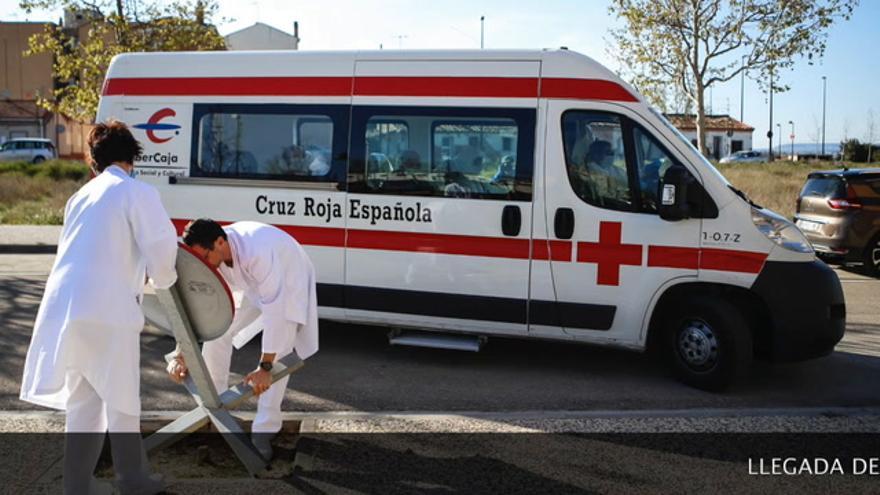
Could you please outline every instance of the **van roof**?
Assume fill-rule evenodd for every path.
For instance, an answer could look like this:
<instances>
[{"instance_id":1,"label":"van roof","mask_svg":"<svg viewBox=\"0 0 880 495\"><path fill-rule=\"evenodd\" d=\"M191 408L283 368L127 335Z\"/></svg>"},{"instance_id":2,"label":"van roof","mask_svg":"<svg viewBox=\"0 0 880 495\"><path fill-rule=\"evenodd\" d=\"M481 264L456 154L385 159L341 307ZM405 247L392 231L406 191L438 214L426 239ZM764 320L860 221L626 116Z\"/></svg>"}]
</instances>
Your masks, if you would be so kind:
<instances>
[{"instance_id":1,"label":"van roof","mask_svg":"<svg viewBox=\"0 0 880 495\"><path fill-rule=\"evenodd\" d=\"M142 79L160 78L164 80L183 78L346 77L350 78L354 75L356 65L379 63L381 76L445 77L548 78L579 79L610 81L630 94L629 101L641 101L638 93L611 71L588 56L565 49L549 50L387 50L365 51L292 51L277 50L255 51L179 52L126 53L114 57L107 72L107 80Z\"/></svg>"},{"instance_id":2,"label":"van roof","mask_svg":"<svg viewBox=\"0 0 880 495\"><path fill-rule=\"evenodd\" d=\"M51 143L52 141L51 139L47 138L37 138L26 137L22 138L12 138L7 141L8 142L19 141L32 141L47 142Z\"/></svg>"}]
</instances>

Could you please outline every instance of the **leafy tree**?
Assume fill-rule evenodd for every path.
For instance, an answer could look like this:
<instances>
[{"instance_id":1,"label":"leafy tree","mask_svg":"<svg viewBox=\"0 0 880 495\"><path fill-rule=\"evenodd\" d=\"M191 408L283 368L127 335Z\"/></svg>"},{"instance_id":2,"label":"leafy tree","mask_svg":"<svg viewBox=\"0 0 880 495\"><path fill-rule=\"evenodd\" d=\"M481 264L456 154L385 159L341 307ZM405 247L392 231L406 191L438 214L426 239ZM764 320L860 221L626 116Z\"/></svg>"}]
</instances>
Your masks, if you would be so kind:
<instances>
[{"instance_id":1,"label":"leafy tree","mask_svg":"<svg viewBox=\"0 0 880 495\"><path fill-rule=\"evenodd\" d=\"M217 0L175 0L169 3L143 0L21 0L20 7L29 13L34 8L51 9L62 7L82 14L86 18L87 25L80 29L66 29L60 25L48 24L43 32L31 36L26 54L50 53L53 57L53 71L57 84L52 95L39 95L38 105L77 120L90 122L94 120L105 75L113 56L128 52L219 50L225 49L225 42L211 22L218 9Z\"/></svg>"},{"instance_id":2,"label":"leafy tree","mask_svg":"<svg viewBox=\"0 0 880 495\"><path fill-rule=\"evenodd\" d=\"M707 154L705 133L706 115L705 93L712 85L729 81L745 70L759 81L773 80L773 75L792 67L796 58L805 57L810 63L824 54L828 28L837 20L850 18L859 0L612 0L609 11L623 20L623 27L612 31L611 36L616 45L615 55L629 72L624 74L657 105L656 95L666 95L670 86L687 96L697 111L698 149ZM787 90L777 82L761 85L772 90Z\"/></svg>"}]
</instances>

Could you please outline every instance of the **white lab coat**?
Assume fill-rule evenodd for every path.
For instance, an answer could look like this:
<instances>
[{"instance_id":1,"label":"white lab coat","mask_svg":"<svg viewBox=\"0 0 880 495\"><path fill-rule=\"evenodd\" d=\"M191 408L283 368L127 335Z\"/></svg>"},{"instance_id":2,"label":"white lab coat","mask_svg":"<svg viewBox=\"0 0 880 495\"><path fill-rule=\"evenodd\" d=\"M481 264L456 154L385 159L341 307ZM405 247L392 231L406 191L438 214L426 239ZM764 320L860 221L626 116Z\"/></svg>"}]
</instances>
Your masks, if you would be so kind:
<instances>
[{"instance_id":1,"label":"white lab coat","mask_svg":"<svg viewBox=\"0 0 880 495\"><path fill-rule=\"evenodd\" d=\"M293 237L276 227L256 222L237 222L224 227L232 250L233 264L231 268L222 262L219 269L234 291L242 291L249 302L259 308L263 331L262 342L262 353L282 354L289 350L288 332L296 328L294 348L301 359L306 359L318 351L318 319L315 272L313 266L304 249Z\"/></svg>"},{"instance_id":2,"label":"white lab coat","mask_svg":"<svg viewBox=\"0 0 880 495\"><path fill-rule=\"evenodd\" d=\"M31 403L64 410L70 393L71 379L80 376L85 378L105 403L117 410L130 415L140 415L139 373L140 353L139 335L145 322L140 305L146 273L156 287L167 288L176 281L175 265L177 249L176 232L155 188L132 178L120 167L112 165L80 189L68 200L56 258L47 282L25 363L20 398Z\"/></svg>"}]
</instances>

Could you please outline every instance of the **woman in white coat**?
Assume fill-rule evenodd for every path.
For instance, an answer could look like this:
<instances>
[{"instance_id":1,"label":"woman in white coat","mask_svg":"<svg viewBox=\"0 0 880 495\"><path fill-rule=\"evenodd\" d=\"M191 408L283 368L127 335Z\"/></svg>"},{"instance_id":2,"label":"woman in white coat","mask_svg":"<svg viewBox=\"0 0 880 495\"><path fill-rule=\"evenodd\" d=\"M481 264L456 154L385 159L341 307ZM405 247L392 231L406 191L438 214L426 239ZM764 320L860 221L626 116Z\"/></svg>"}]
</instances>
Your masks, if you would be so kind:
<instances>
[{"instance_id":1,"label":"woman in white coat","mask_svg":"<svg viewBox=\"0 0 880 495\"><path fill-rule=\"evenodd\" d=\"M64 493L89 493L98 486L92 476L106 432L128 434L111 436L113 460L120 488L125 492L154 493L163 487L156 478L148 476L140 438L139 335L145 322L140 304L146 275L158 287L167 288L176 281L175 263L177 250L176 232L155 188L131 177L134 157L141 153L141 146L123 123L97 124L89 136L92 166L96 176L71 197L66 206L57 255L46 285L26 360L20 398L29 402L66 411L66 433L92 433L92 435L67 435L64 466Z\"/></svg>"}]
</instances>

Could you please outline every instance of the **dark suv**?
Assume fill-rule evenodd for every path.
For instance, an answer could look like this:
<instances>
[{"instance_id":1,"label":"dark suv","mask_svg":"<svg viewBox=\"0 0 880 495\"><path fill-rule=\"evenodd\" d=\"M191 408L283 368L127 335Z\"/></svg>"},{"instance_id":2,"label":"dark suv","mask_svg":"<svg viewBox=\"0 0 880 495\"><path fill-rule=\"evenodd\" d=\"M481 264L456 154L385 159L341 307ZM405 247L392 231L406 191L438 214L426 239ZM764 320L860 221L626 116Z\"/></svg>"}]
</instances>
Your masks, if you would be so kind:
<instances>
[{"instance_id":1,"label":"dark suv","mask_svg":"<svg viewBox=\"0 0 880 495\"><path fill-rule=\"evenodd\" d=\"M875 276L880 276L880 169L845 169L810 173L798 199L795 219L798 226L805 234L820 257L832 262L853 263L863 263L866 271Z\"/></svg>"}]
</instances>

